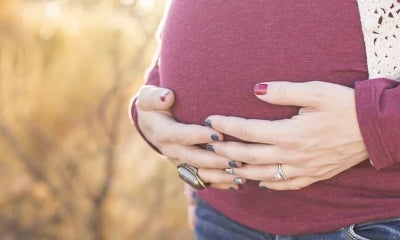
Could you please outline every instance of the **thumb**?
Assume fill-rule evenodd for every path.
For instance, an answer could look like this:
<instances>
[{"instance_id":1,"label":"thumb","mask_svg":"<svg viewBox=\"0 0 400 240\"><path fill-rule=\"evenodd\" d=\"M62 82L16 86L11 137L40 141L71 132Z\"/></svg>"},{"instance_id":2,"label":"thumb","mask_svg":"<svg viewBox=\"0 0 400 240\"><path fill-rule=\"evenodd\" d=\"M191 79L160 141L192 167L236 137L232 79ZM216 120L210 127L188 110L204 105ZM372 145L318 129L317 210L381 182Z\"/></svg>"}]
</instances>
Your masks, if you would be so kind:
<instances>
[{"instance_id":1,"label":"thumb","mask_svg":"<svg viewBox=\"0 0 400 240\"><path fill-rule=\"evenodd\" d=\"M168 89L150 85L146 85L141 88L137 95L137 100L136 102L137 106L144 110L156 111L160 111L167 110L174 104L175 98L174 93L170 90Z\"/></svg>"},{"instance_id":2,"label":"thumb","mask_svg":"<svg viewBox=\"0 0 400 240\"><path fill-rule=\"evenodd\" d=\"M280 105L287 105L303 107L318 107L323 101L323 97L327 90L324 86L328 83L314 81L310 82L298 83L281 81L277 82L267 82L256 84L254 87L254 92L257 97L263 101L273 104Z\"/></svg>"}]
</instances>

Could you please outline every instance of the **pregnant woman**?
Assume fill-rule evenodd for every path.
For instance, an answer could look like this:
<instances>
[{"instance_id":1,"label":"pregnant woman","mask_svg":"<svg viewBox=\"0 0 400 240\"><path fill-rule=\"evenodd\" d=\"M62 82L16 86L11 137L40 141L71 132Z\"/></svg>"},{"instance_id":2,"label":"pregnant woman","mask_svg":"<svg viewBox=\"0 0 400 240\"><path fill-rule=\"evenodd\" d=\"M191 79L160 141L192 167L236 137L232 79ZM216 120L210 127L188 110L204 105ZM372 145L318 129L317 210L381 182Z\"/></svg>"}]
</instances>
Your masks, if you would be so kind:
<instances>
[{"instance_id":1,"label":"pregnant woman","mask_svg":"<svg viewBox=\"0 0 400 240\"><path fill-rule=\"evenodd\" d=\"M134 122L146 140L178 168L180 176L198 190L196 196L195 232L197 239L241 239L400 239L400 132L397 128L400 123L400 100L399 69L400 5L397 0L379 1L306 0L209 1L172 0L163 25L160 52L146 84L133 101L131 112Z\"/></svg>"}]
</instances>

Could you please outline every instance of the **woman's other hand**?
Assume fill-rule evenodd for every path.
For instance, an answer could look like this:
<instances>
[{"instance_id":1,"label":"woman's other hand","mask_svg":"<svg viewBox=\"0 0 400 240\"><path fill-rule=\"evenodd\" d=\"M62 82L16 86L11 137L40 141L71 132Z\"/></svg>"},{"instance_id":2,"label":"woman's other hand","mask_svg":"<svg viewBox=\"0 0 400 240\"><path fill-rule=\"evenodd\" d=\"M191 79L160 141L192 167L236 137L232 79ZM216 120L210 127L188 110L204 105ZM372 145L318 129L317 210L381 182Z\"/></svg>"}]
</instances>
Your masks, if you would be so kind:
<instances>
[{"instance_id":1,"label":"woman's other hand","mask_svg":"<svg viewBox=\"0 0 400 240\"><path fill-rule=\"evenodd\" d=\"M313 81L304 83L277 82L263 83L256 85L254 90L257 97L261 100L272 104L297 106L301 107L298 114L290 119L279 120L275 121L246 119L234 117L220 116L210 116L207 120L215 130L252 143L248 144L233 142L220 142L210 143L218 155L237 161L247 163L233 173L243 178L261 181L260 186L275 190L294 190L303 188L315 182L330 178L360 163L368 158L368 154L358 126L355 104L354 89L330 83ZM277 181L278 169L278 164L281 164L284 175L290 179Z\"/></svg>"},{"instance_id":2,"label":"woman's other hand","mask_svg":"<svg viewBox=\"0 0 400 240\"><path fill-rule=\"evenodd\" d=\"M176 121L173 116L170 109L174 102L174 93L167 89L148 85L141 88L137 96L136 105L138 120L138 125L145 138L152 144L170 161L176 166L183 163L186 163L198 168L198 175L204 182L209 183L214 187L224 189L238 189L238 185L234 183L236 177L237 184L237 177L225 172L225 168L229 168L229 159L206 150L198 146L198 144L204 144L222 140L223 136L215 130L205 126L190 124L183 124Z\"/></svg>"}]
</instances>

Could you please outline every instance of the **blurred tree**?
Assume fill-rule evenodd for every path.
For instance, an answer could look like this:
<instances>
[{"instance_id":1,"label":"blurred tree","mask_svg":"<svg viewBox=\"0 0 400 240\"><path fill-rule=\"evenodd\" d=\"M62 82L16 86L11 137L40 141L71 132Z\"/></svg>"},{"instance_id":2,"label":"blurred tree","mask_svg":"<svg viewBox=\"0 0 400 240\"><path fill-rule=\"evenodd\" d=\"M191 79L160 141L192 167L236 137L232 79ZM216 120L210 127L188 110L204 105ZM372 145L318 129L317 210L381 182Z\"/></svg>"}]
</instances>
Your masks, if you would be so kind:
<instances>
[{"instance_id":1,"label":"blurred tree","mask_svg":"<svg viewBox=\"0 0 400 240\"><path fill-rule=\"evenodd\" d=\"M133 132L126 113L130 96L141 83L144 70L149 63L156 45L154 34L165 5L163 0L109 0L95 1L70 0L36 1L0 0L0 119L0 190L0 239L191 239L190 232L186 227L185 210L182 206L183 196L173 168L153 153Z\"/></svg>"}]
</instances>

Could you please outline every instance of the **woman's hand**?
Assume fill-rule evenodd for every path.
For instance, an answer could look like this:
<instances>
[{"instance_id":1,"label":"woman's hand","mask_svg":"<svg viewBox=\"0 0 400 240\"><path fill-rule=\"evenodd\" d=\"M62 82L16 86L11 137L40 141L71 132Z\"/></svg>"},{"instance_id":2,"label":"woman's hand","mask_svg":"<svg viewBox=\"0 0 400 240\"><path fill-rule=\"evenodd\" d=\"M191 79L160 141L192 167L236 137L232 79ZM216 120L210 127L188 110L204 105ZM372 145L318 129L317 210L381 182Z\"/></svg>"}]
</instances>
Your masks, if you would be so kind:
<instances>
[{"instance_id":1,"label":"woman's hand","mask_svg":"<svg viewBox=\"0 0 400 240\"><path fill-rule=\"evenodd\" d=\"M220 116L211 116L207 119L214 129L220 132L252 143L248 144L235 142L219 142L211 143L216 153L230 159L247 163L240 168L234 170L234 174L243 178L261 181L259 186L277 190L294 190L303 188L315 182L330 178L354 166L367 159L368 155L359 128L356 113L354 92L352 88L334 84L322 82L293 83L287 82L271 82L256 85L254 90L256 95L259 99L272 104L297 106L302 107L297 115L289 119L273 121L263 120L253 120L234 117ZM280 162L284 175L290 179L278 181L274 179L274 173L278 172L277 166Z\"/></svg>"},{"instance_id":2,"label":"woman's hand","mask_svg":"<svg viewBox=\"0 0 400 240\"><path fill-rule=\"evenodd\" d=\"M198 147L197 144L211 143L215 140L222 140L223 136L215 130L205 126L190 124L183 124L175 121L169 108L174 104L174 94L170 90L153 86L143 86L138 94L136 103L138 119L138 125L146 139L150 142L169 160L176 166L182 163L186 163L198 168L198 174L203 181L207 183L211 183L212 187L224 189L237 189L238 185L234 183L235 179L237 183L237 177L226 173L224 169L229 167L230 160L214 153Z\"/></svg>"}]
</instances>

